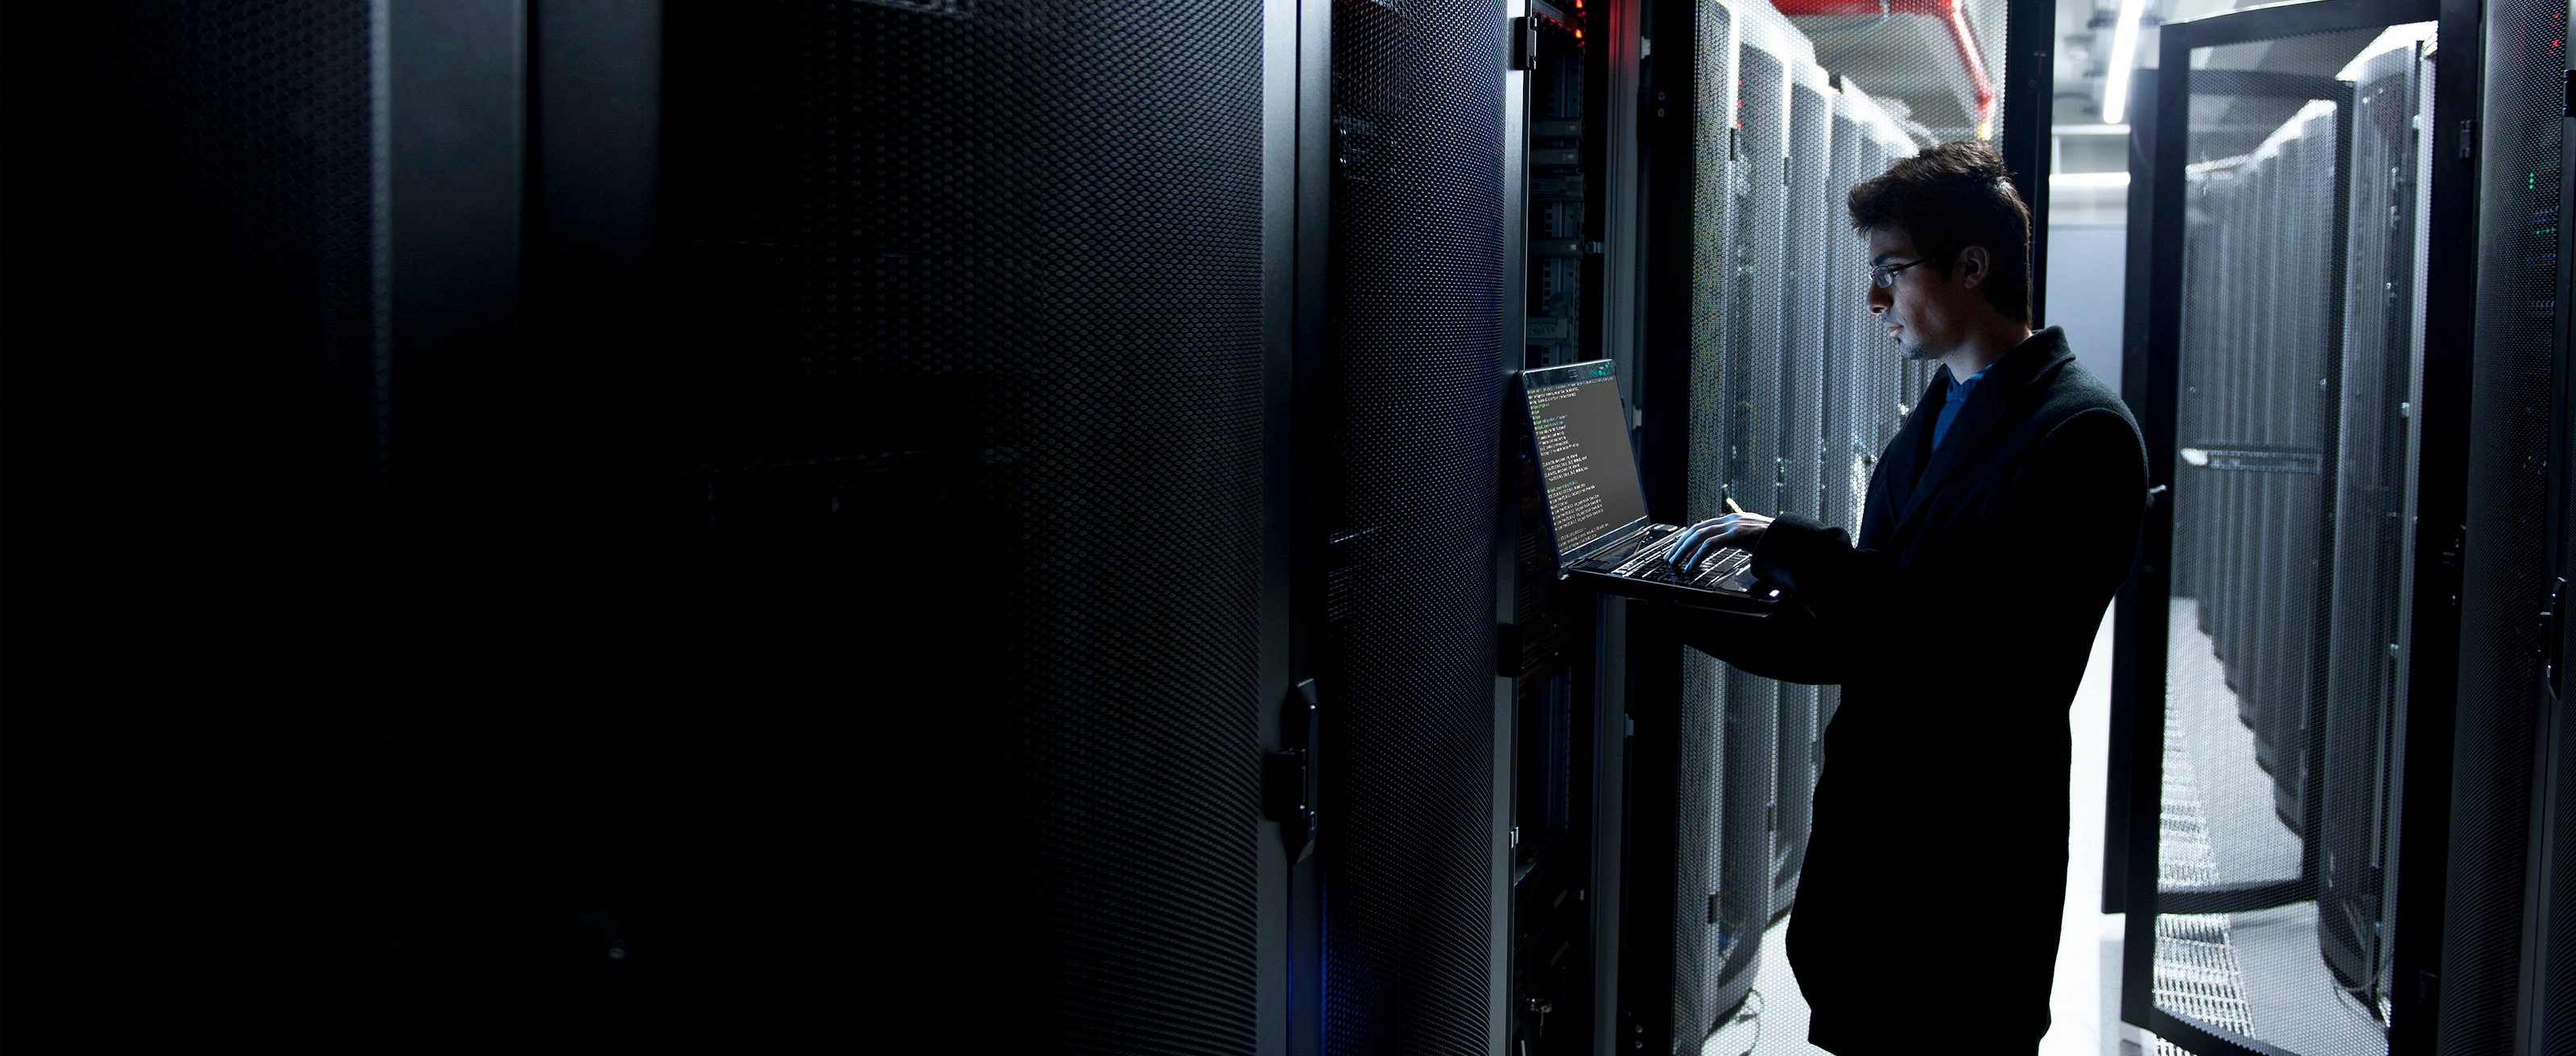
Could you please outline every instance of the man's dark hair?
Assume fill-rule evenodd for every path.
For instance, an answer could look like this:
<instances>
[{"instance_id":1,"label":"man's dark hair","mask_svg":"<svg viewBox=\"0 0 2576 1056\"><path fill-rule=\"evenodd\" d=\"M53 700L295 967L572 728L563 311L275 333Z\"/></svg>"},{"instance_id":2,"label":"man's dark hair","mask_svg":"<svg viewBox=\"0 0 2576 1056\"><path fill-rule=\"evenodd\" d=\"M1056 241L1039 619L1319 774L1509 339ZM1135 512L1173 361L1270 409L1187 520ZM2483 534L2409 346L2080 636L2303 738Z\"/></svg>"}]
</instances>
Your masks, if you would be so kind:
<instances>
[{"instance_id":1,"label":"man's dark hair","mask_svg":"<svg viewBox=\"0 0 2576 1056\"><path fill-rule=\"evenodd\" d=\"M1970 245L1985 246L1992 266L1992 275L1982 286L1986 299L2008 319L2029 318L2029 211L2011 184L2009 171L1997 150L1982 142L1950 142L1925 148L1915 156L1894 162L1885 173L1852 186L1846 204L1855 230L1901 232L1945 278L1961 252Z\"/></svg>"}]
</instances>

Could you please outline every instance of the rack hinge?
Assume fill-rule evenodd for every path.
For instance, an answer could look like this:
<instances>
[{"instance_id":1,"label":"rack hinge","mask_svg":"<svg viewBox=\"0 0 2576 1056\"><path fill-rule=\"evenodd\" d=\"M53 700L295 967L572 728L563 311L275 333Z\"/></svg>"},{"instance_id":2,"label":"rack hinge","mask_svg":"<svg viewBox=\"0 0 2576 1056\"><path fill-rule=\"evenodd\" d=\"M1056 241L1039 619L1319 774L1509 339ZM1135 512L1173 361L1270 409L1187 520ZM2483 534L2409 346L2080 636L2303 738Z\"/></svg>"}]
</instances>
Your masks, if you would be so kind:
<instances>
[{"instance_id":1,"label":"rack hinge","mask_svg":"<svg viewBox=\"0 0 2576 1056\"><path fill-rule=\"evenodd\" d=\"M1527 16L1522 16L1511 19L1511 34L1513 51L1509 69L1523 71L1534 70L1539 43L1538 28L1535 20Z\"/></svg>"},{"instance_id":2,"label":"rack hinge","mask_svg":"<svg viewBox=\"0 0 2576 1056\"><path fill-rule=\"evenodd\" d=\"M2544 677L2553 699L2563 699L2562 680L2565 643L2565 612L2567 605L2567 577L2557 577L2541 614L2543 634L2540 646L2542 652Z\"/></svg>"},{"instance_id":3,"label":"rack hinge","mask_svg":"<svg viewBox=\"0 0 2576 1056\"><path fill-rule=\"evenodd\" d=\"M1318 710L1313 679L1297 682L1286 703L1281 731L1283 748L1264 753L1262 778L1264 814L1279 823L1289 862L1296 863L1312 852L1319 820L1314 808L1316 784L1312 752L1317 735Z\"/></svg>"},{"instance_id":4,"label":"rack hinge","mask_svg":"<svg viewBox=\"0 0 2576 1056\"><path fill-rule=\"evenodd\" d=\"M2458 157L2463 160L2470 160L2474 154L2476 120L2472 119L2462 119L2459 123L2459 134Z\"/></svg>"},{"instance_id":5,"label":"rack hinge","mask_svg":"<svg viewBox=\"0 0 2576 1056\"><path fill-rule=\"evenodd\" d=\"M2437 554L2437 567L2442 577L2441 584L2445 589L2449 606L2454 609L2458 608L2463 587L2463 570L2462 559L2465 549L2466 526L2462 525L2457 527L2447 546Z\"/></svg>"}]
</instances>

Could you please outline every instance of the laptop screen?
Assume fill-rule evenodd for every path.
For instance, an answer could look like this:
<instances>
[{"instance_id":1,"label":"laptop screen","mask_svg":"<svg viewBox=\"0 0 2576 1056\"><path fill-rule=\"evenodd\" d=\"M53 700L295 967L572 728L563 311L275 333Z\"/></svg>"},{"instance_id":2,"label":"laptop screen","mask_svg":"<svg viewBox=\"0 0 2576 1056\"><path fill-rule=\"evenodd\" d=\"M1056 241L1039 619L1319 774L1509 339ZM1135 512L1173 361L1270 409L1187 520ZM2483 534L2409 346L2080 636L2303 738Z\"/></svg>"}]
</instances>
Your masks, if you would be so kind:
<instances>
[{"instance_id":1,"label":"laptop screen","mask_svg":"<svg viewBox=\"0 0 2576 1056\"><path fill-rule=\"evenodd\" d=\"M1632 451L1626 416L1610 361L1604 361L1528 371L1522 375L1532 420L1539 478L1553 522L1559 554L1570 554L1609 531L1646 519L1646 508Z\"/></svg>"}]
</instances>

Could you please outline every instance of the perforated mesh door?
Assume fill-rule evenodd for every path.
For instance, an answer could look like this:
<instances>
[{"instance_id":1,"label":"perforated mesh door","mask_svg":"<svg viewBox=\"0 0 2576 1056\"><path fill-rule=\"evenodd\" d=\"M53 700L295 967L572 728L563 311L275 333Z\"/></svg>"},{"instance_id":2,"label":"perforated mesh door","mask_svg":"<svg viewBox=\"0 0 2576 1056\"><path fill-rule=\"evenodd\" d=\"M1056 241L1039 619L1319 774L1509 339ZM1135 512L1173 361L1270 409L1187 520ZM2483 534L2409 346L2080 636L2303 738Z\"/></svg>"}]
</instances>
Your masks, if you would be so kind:
<instances>
[{"instance_id":1,"label":"perforated mesh door","mask_svg":"<svg viewBox=\"0 0 2576 1056\"><path fill-rule=\"evenodd\" d=\"M2404 704L2396 682L2407 566L2399 545L2412 505L2410 385L2420 367L2424 141L2431 113L2423 28L2369 29L2198 50L2192 62L2186 191L2172 594L2169 613L2154 999L2163 1012L2304 1055L2384 1052L2391 931L2387 900Z\"/></svg>"},{"instance_id":2,"label":"perforated mesh door","mask_svg":"<svg viewBox=\"0 0 2576 1056\"><path fill-rule=\"evenodd\" d=\"M22 954L53 968L12 975L13 1029L31 1037L80 1028L98 995L151 985L160 1021L210 1031L250 1025L289 1047L383 1014L394 965L389 946L377 359L378 294L374 26L370 5L297 0L193 4L109 0L13 8L6 310L9 529L7 659L12 732L5 764L20 860L57 862L21 873L5 922ZM171 966L132 953L180 930L224 954L225 969L160 986ZM283 987L310 999L309 1015L270 1017L248 1009ZM258 870L168 868L178 860L260 862Z\"/></svg>"},{"instance_id":3,"label":"perforated mesh door","mask_svg":"<svg viewBox=\"0 0 2576 1056\"><path fill-rule=\"evenodd\" d=\"M1243 1052L1254 1046L1262 436L1262 8L1242 1L1150 9L1057 3L674 3L667 41L668 238L690 331L673 346L670 418L682 431L689 631L670 659L710 708L688 731L694 797L673 825L729 865L698 898L728 915L705 929L727 971L707 983L752 1003L800 994L831 1008L860 975L817 970L816 923L857 914L871 948L899 954L899 993L964 1001L1001 983L1009 1011L977 1023L933 1016L959 1047L1109 1052Z\"/></svg>"},{"instance_id":4,"label":"perforated mesh door","mask_svg":"<svg viewBox=\"0 0 2576 1056\"><path fill-rule=\"evenodd\" d=\"M1337 161L1332 196L1328 327L1331 660L1324 676L1325 1049L1338 1053L1481 1051L1487 1039L1494 705L1492 510L1502 418L1493 383L1501 368L1502 162L1500 9L1456 0L1396 4L1336 0L1333 10L1333 115Z\"/></svg>"}]
</instances>

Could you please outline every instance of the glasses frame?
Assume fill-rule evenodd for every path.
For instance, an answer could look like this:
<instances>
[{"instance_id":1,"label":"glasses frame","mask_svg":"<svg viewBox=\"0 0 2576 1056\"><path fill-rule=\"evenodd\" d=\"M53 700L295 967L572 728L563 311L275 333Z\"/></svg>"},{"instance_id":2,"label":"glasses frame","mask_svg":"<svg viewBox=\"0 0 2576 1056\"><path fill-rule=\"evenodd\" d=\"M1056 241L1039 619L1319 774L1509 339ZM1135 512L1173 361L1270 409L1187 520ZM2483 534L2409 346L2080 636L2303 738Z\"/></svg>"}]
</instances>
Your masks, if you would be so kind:
<instances>
[{"instance_id":1,"label":"glasses frame","mask_svg":"<svg viewBox=\"0 0 2576 1056\"><path fill-rule=\"evenodd\" d=\"M1909 262L1893 265L1874 264L1870 266L1873 288L1884 289L1892 288L1896 275L1912 267L1927 263L1931 258L1923 257Z\"/></svg>"}]
</instances>

